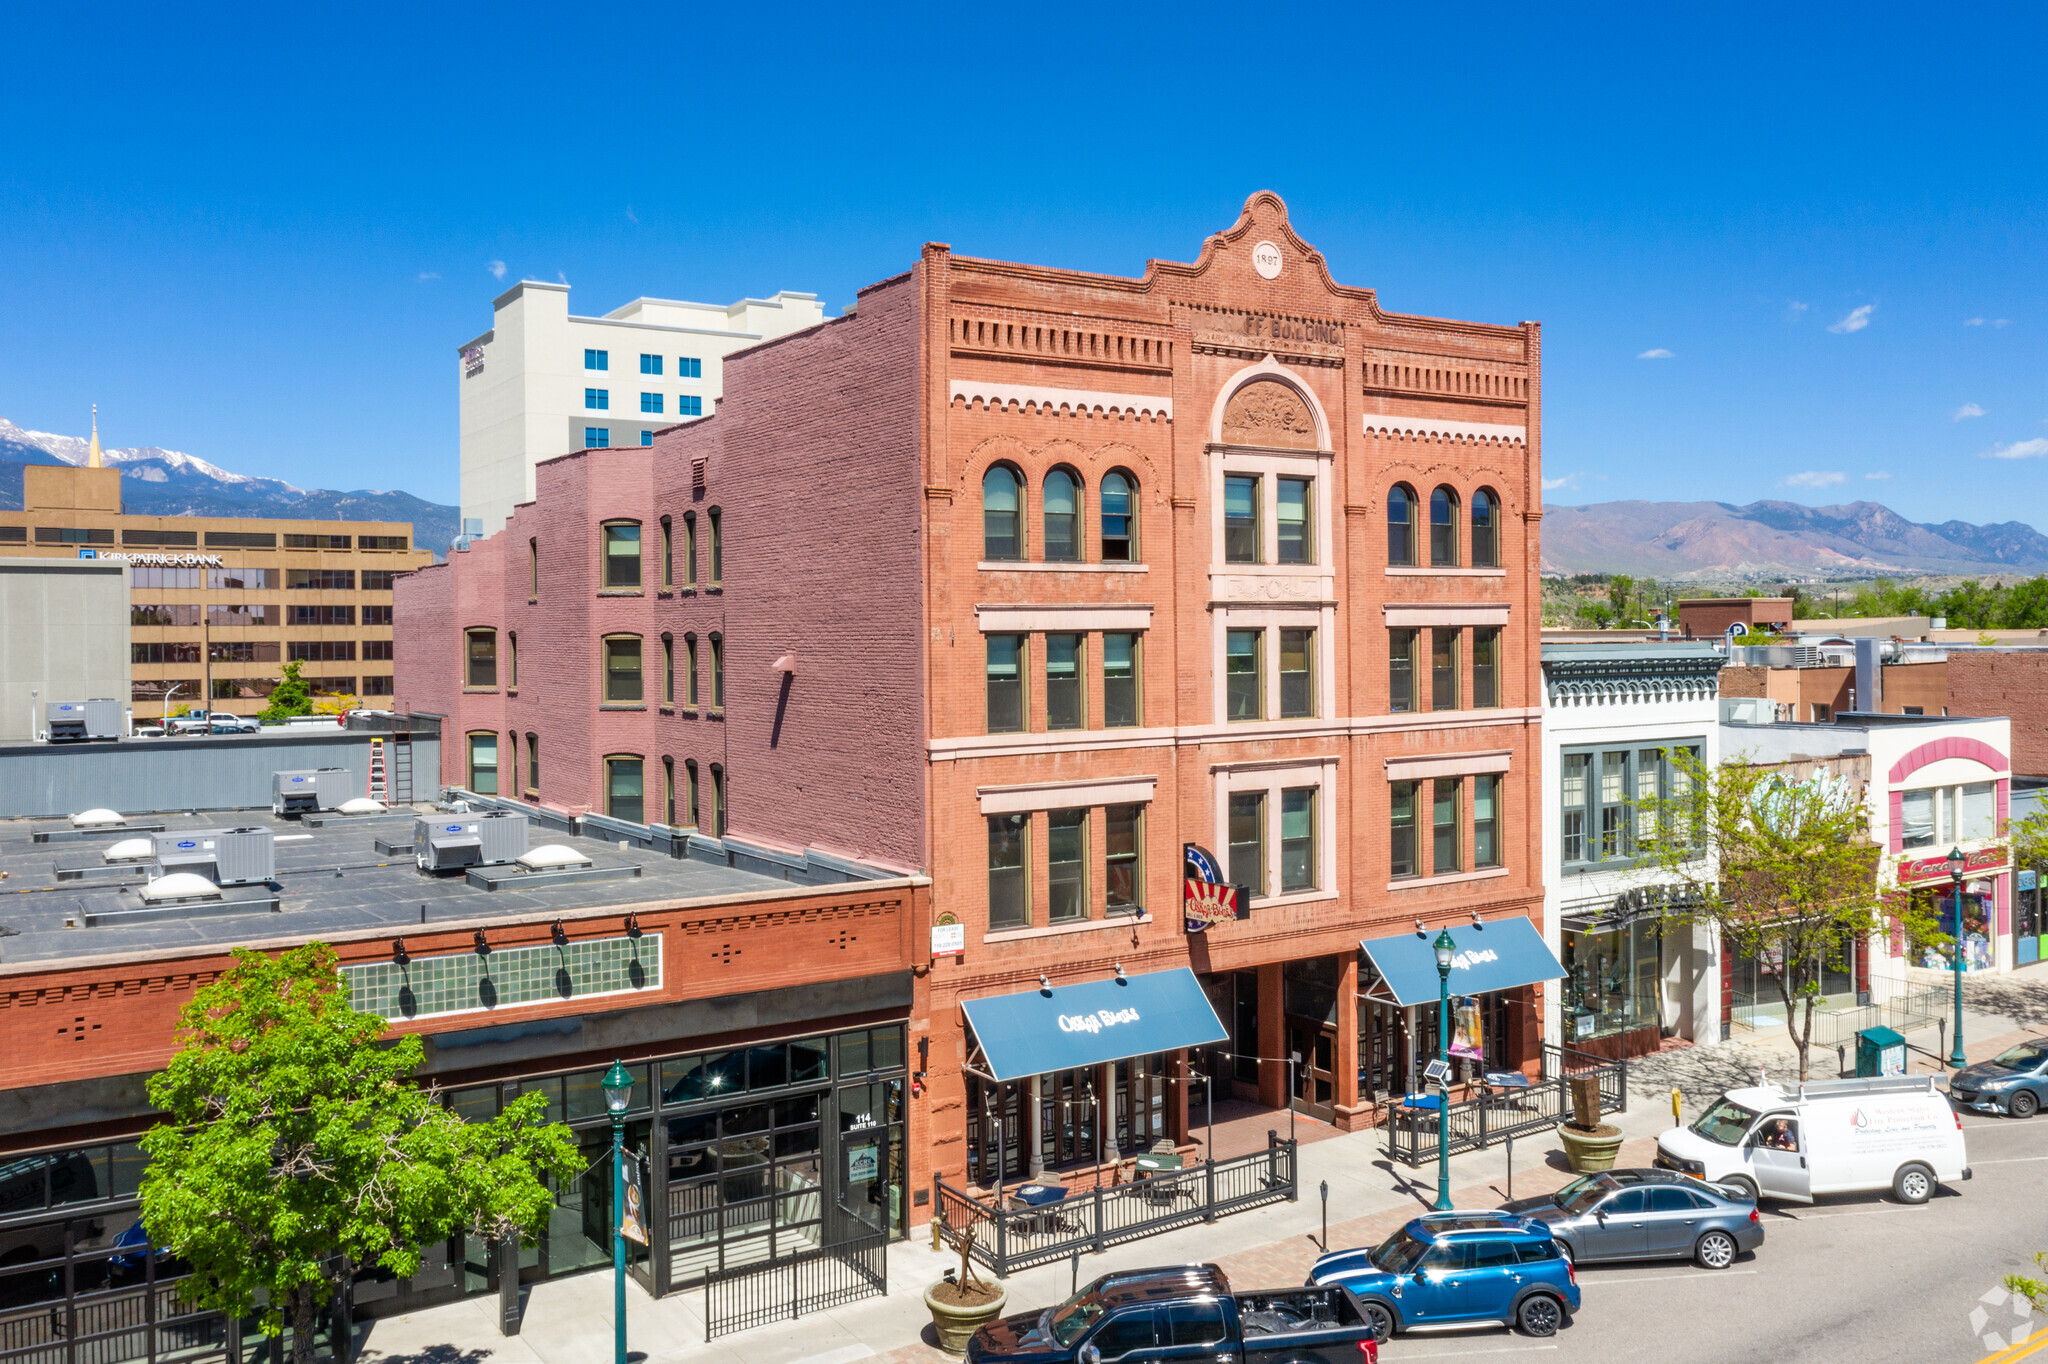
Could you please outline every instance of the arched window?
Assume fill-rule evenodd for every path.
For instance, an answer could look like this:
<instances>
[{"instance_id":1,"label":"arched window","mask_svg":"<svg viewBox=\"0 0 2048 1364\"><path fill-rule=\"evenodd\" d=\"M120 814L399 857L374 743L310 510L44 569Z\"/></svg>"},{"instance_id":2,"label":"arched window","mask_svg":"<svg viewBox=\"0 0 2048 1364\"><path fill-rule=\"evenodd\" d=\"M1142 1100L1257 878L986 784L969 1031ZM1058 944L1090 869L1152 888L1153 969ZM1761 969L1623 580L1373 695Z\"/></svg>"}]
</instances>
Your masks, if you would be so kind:
<instances>
[{"instance_id":1,"label":"arched window","mask_svg":"<svg viewBox=\"0 0 2048 1364\"><path fill-rule=\"evenodd\" d=\"M724 707L723 676L723 642L721 634L714 632L709 636L711 677L710 686L710 708L714 711L721 711Z\"/></svg>"},{"instance_id":2,"label":"arched window","mask_svg":"<svg viewBox=\"0 0 2048 1364\"><path fill-rule=\"evenodd\" d=\"M518 648L516 632L507 631L507 688L516 689L518 685Z\"/></svg>"},{"instance_id":3,"label":"arched window","mask_svg":"<svg viewBox=\"0 0 2048 1364\"><path fill-rule=\"evenodd\" d=\"M726 831L726 793L724 768L719 763L712 763L709 768L711 789L710 796L710 819L707 831L712 837L722 838Z\"/></svg>"},{"instance_id":4,"label":"arched window","mask_svg":"<svg viewBox=\"0 0 2048 1364\"><path fill-rule=\"evenodd\" d=\"M684 827L699 828L699 769L696 761L685 759Z\"/></svg>"},{"instance_id":5,"label":"arched window","mask_svg":"<svg viewBox=\"0 0 2048 1364\"><path fill-rule=\"evenodd\" d=\"M1046 477L1042 498L1044 522L1044 556L1047 561L1078 561L1083 557L1081 535L1081 491L1078 477L1066 469L1055 469Z\"/></svg>"},{"instance_id":6,"label":"arched window","mask_svg":"<svg viewBox=\"0 0 2048 1364\"><path fill-rule=\"evenodd\" d=\"M663 666L661 699L664 705L674 706L675 698L674 673L674 641L672 635L665 633L661 637Z\"/></svg>"},{"instance_id":7,"label":"arched window","mask_svg":"<svg viewBox=\"0 0 2048 1364\"><path fill-rule=\"evenodd\" d=\"M1003 464L990 467L983 480L984 542L983 557L988 560L1017 560L1023 556L1020 507L1022 502L1021 482L1015 471Z\"/></svg>"},{"instance_id":8,"label":"arched window","mask_svg":"<svg viewBox=\"0 0 2048 1364\"><path fill-rule=\"evenodd\" d=\"M1433 492L1430 502L1430 564L1434 567L1458 566L1457 522L1458 498L1454 490L1447 486L1440 486Z\"/></svg>"},{"instance_id":9,"label":"arched window","mask_svg":"<svg viewBox=\"0 0 2048 1364\"><path fill-rule=\"evenodd\" d=\"M698 642L695 633L685 634L686 662L685 705L694 709L699 705L698 660Z\"/></svg>"},{"instance_id":10,"label":"arched window","mask_svg":"<svg viewBox=\"0 0 2048 1364\"><path fill-rule=\"evenodd\" d=\"M632 704L643 702L644 697L642 674L642 642L640 636L609 636L603 640L604 697L605 703Z\"/></svg>"},{"instance_id":11,"label":"arched window","mask_svg":"<svg viewBox=\"0 0 2048 1364\"><path fill-rule=\"evenodd\" d=\"M636 522L606 523L602 528L603 584L604 589L638 589L641 585L641 526Z\"/></svg>"},{"instance_id":12,"label":"arched window","mask_svg":"<svg viewBox=\"0 0 2048 1364\"><path fill-rule=\"evenodd\" d=\"M662 760L663 784L663 797L662 801L663 823L671 828L675 826L676 801L674 759L670 756L664 756Z\"/></svg>"},{"instance_id":13,"label":"arched window","mask_svg":"<svg viewBox=\"0 0 2048 1364\"><path fill-rule=\"evenodd\" d=\"M526 736L527 744L526 790L530 794L537 795L540 787L540 773L538 747L538 735L530 731Z\"/></svg>"},{"instance_id":14,"label":"arched window","mask_svg":"<svg viewBox=\"0 0 2048 1364\"><path fill-rule=\"evenodd\" d=\"M722 585L722 564L723 554L722 531L722 510L716 506L707 510L709 533L708 556L708 586L715 588Z\"/></svg>"},{"instance_id":15,"label":"arched window","mask_svg":"<svg viewBox=\"0 0 2048 1364\"><path fill-rule=\"evenodd\" d=\"M605 758L606 780L606 814L615 819L636 824L644 823L644 774L642 758L636 755L616 755Z\"/></svg>"},{"instance_id":16,"label":"arched window","mask_svg":"<svg viewBox=\"0 0 2048 1364\"><path fill-rule=\"evenodd\" d=\"M1139 559L1136 485L1126 474L1118 471L1106 475L1100 487L1101 519L1101 558L1103 562L1135 562Z\"/></svg>"},{"instance_id":17,"label":"arched window","mask_svg":"<svg viewBox=\"0 0 2048 1364\"><path fill-rule=\"evenodd\" d=\"M1388 548L1387 561L1390 566L1413 566L1415 562L1415 496L1412 490L1404 484L1396 484L1390 491L1388 497Z\"/></svg>"},{"instance_id":18,"label":"arched window","mask_svg":"<svg viewBox=\"0 0 2048 1364\"><path fill-rule=\"evenodd\" d=\"M1496 498L1487 488L1475 492L1471 509L1471 567L1499 567L1499 506Z\"/></svg>"},{"instance_id":19,"label":"arched window","mask_svg":"<svg viewBox=\"0 0 2048 1364\"><path fill-rule=\"evenodd\" d=\"M488 628L472 628L465 631L465 686L469 688L493 688L497 686L497 650L495 630Z\"/></svg>"},{"instance_id":20,"label":"arched window","mask_svg":"<svg viewBox=\"0 0 2048 1364\"><path fill-rule=\"evenodd\" d=\"M663 589L672 589L674 585L673 576L673 530L671 517L663 516L660 520L661 575L660 584Z\"/></svg>"},{"instance_id":21,"label":"arched window","mask_svg":"<svg viewBox=\"0 0 2048 1364\"><path fill-rule=\"evenodd\" d=\"M467 736L468 752L468 790L479 795L496 795L498 791L498 738L494 732L472 732Z\"/></svg>"}]
</instances>

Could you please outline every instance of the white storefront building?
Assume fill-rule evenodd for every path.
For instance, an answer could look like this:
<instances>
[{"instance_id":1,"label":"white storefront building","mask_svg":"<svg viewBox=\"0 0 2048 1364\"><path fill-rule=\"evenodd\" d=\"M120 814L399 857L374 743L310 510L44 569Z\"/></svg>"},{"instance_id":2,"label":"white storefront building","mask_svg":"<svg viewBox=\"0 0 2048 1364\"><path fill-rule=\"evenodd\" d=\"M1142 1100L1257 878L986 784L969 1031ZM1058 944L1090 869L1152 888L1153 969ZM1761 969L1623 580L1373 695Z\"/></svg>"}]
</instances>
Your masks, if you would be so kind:
<instances>
[{"instance_id":1,"label":"white storefront building","mask_svg":"<svg viewBox=\"0 0 2048 1364\"><path fill-rule=\"evenodd\" d=\"M814 294L779 292L771 298L712 305L642 297L598 318L570 315L567 284L522 281L493 300L493 328L458 347L462 533L479 536L499 530L515 505L535 497L534 468L540 461L584 448L648 444L660 428L711 414L722 391L722 361L732 352L823 322L824 308Z\"/></svg>"},{"instance_id":2,"label":"white storefront building","mask_svg":"<svg viewBox=\"0 0 2048 1364\"><path fill-rule=\"evenodd\" d=\"M1665 910L1678 897L1637 855L1639 803L1678 795L1685 779L1679 753L1711 768L1722 756L1717 694L1722 655L1705 643L1543 644L1545 938L1565 969L1564 979L1545 996L1545 1038L1579 1050L1616 1057L1655 1051L1667 1036L1708 1044L1721 1039L1721 965L1716 934L1709 925L1674 918Z\"/></svg>"}]
</instances>

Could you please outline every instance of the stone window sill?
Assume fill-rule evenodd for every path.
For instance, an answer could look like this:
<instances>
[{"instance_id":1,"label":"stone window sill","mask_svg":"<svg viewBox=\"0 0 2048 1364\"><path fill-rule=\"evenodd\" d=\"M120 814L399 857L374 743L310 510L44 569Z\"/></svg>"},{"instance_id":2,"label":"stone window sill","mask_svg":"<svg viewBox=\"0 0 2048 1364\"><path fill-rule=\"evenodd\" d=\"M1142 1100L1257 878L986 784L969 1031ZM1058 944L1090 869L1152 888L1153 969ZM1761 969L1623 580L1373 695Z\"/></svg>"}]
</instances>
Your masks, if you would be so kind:
<instances>
[{"instance_id":1,"label":"stone window sill","mask_svg":"<svg viewBox=\"0 0 2048 1364\"><path fill-rule=\"evenodd\" d=\"M601 703L599 709L602 711L645 712L648 707L643 703Z\"/></svg>"},{"instance_id":2,"label":"stone window sill","mask_svg":"<svg viewBox=\"0 0 2048 1364\"><path fill-rule=\"evenodd\" d=\"M644 589L634 588L611 588L607 589L599 589L597 595L601 597L642 597L646 595Z\"/></svg>"},{"instance_id":3,"label":"stone window sill","mask_svg":"<svg viewBox=\"0 0 2048 1364\"><path fill-rule=\"evenodd\" d=\"M1509 868L1497 867L1468 872L1422 877L1412 877L1391 881L1387 887L1389 891L1396 891L1423 888L1431 888L1509 876Z\"/></svg>"},{"instance_id":4,"label":"stone window sill","mask_svg":"<svg viewBox=\"0 0 2048 1364\"><path fill-rule=\"evenodd\" d=\"M1385 570L1385 577L1506 577L1508 571L1504 568L1422 567L1388 565Z\"/></svg>"},{"instance_id":5,"label":"stone window sill","mask_svg":"<svg viewBox=\"0 0 2048 1364\"><path fill-rule=\"evenodd\" d=\"M675 594L673 589L666 588L657 590L656 597L663 599L673 598Z\"/></svg>"},{"instance_id":6,"label":"stone window sill","mask_svg":"<svg viewBox=\"0 0 2048 1364\"><path fill-rule=\"evenodd\" d=\"M976 568L986 571L1063 572L1088 573L1145 573L1150 570L1146 563L1038 561L979 561Z\"/></svg>"},{"instance_id":7,"label":"stone window sill","mask_svg":"<svg viewBox=\"0 0 2048 1364\"><path fill-rule=\"evenodd\" d=\"M722 583L714 583L704 588L705 595L722 595Z\"/></svg>"},{"instance_id":8,"label":"stone window sill","mask_svg":"<svg viewBox=\"0 0 2048 1364\"><path fill-rule=\"evenodd\" d=\"M699 712L698 708L694 706L685 706L676 713L685 718L698 718Z\"/></svg>"},{"instance_id":9,"label":"stone window sill","mask_svg":"<svg viewBox=\"0 0 2048 1364\"><path fill-rule=\"evenodd\" d=\"M1295 905L1337 899L1340 893L1335 890L1319 889L1289 893L1268 897L1254 897L1250 905L1253 911L1290 907Z\"/></svg>"},{"instance_id":10,"label":"stone window sill","mask_svg":"<svg viewBox=\"0 0 2048 1364\"><path fill-rule=\"evenodd\" d=\"M462 689L464 694L469 695L499 694L499 687L484 687L466 686Z\"/></svg>"},{"instance_id":11,"label":"stone window sill","mask_svg":"<svg viewBox=\"0 0 2048 1364\"><path fill-rule=\"evenodd\" d=\"M515 697L519 694L517 686L507 687L504 694L508 697Z\"/></svg>"},{"instance_id":12,"label":"stone window sill","mask_svg":"<svg viewBox=\"0 0 2048 1364\"><path fill-rule=\"evenodd\" d=\"M981 940L984 944L1008 942L1127 927L1133 924L1148 924L1154 921L1149 913L1112 915L1101 919L1082 920L1046 926L994 930L984 934Z\"/></svg>"},{"instance_id":13,"label":"stone window sill","mask_svg":"<svg viewBox=\"0 0 2048 1364\"><path fill-rule=\"evenodd\" d=\"M671 705L663 705L659 707L659 713L663 715L672 716L676 714L675 708Z\"/></svg>"}]
</instances>

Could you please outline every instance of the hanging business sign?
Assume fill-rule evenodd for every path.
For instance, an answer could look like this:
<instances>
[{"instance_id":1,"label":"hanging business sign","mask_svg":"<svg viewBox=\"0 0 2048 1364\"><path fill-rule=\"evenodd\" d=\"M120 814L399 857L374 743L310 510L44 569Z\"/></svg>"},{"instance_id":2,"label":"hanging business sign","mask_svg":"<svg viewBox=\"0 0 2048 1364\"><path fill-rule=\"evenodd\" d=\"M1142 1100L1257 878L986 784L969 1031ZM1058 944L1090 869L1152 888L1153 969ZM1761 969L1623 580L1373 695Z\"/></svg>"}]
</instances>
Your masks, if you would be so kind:
<instances>
[{"instance_id":1,"label":"hanging business sign","mask_svg":"<svg viewBox=\"0 0 2048 1364\"><path fill-rule=\"evenodd\" d=\"M947 911L931 927L931 955L935 958L943 956L960 956L964 954L966 927Z\"/></svg>"},{"instance_id":2,"label":"hanging business sign","mask_svg":"<svg viewBox=\"0 0 2048 1364\"><path fill-rule=\"evenodd\" d=\"M1903 886L1951 880L1952 873L1946 856L1902 860L1898 863L1897 882ZM2008 849L2002 845L1966 853L1962 874L1967 878L1975 877L1989 871L2002 870L2008 865Z\"/></svg>"},{"instance_id":3,"label":"hanging business sign","mask_svg":"<svg viewBox=\"0 0 2048 1364\"><path fill-rule=\"evenodd\" d=\"M644 1227L640 1186L636 1180L626 1183L624 1206L619 1232L622 1237L645 1246L650 1242Z\"/></svg>"},{"instance_id":4,"label":"hanging business sign","mask_svg":"<svg viewBox=\"0 0 2048 1364\"><path fill-rule=\"evenodd\" d=\"M1214 855L1197 844L1188 843L1184 845L1184 885L1183 908L1185 931L1191 934L1203 932L1213 925L1248 918L1250 911L1250 887L1225 883L1220 865Z\"/></svg>"}]
</instances>

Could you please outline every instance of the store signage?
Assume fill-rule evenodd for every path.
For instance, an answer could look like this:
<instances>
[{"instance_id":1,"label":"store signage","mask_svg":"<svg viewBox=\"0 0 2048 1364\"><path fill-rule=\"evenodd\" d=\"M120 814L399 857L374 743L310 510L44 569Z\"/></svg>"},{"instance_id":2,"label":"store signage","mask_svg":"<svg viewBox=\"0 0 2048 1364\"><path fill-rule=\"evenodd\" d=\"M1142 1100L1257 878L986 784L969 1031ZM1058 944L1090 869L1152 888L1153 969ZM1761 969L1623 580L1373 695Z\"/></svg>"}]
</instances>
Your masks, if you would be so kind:
<instances>
[{"instance_id":1,"label":"store signage","mask_svg":"<svg viewBox=\"0 0 2048 1364\"><path fill-rule=\"evenodd\" d=\"M879 1143L869 1142L847 1146L846 1151L846 1185L873 1183L880 1174L880 1152Z\"/></svg>"},{"instance_id":2,"label":"store signage","mask_svg":"<svg viewBox=\"0 0 2048 1364\"><path fill-rule=\"evenodd\" d=\"M629 1164L619 1235L645 1246L649 1244L649 1238L644 1228L641 1192L638 1181Z\"/></svg>"},{"instance_id":3,"label":"store signage","mask_svg":"<svg viewBox=\"0 0 2048 1364\"><path fill-rule=\"evenodd\" d=\"M1952 875L1947 857L1942 856L1916 859L1901 859L1898 865L1897 882L1903 886L1950 880ZM1965 855L1963 874L1966 878L2006 868L2009 861L2009 850L2004 845L1970 852Z\"/></svg>"},{"instance_id":4,"label":"store signage","mask_svg":"<svg viewBox=\"0 0 2048 1364\"><path fill-rule=\"evenodd\" d=\"M931 954L934 958L942 956L960 956L964 954L966 928L964 923L957 921L949 911L941 916L931 927Z\"/></svg>"},{"instance_id":5,"label":"store signage","mask_svg":"<svg viewBox=\"0 0 2048 1364\"><path fill-rule=\"evenodd\" d=\"M1072 1015L1064 1014L1058 1016L1058 1025L1061 1031L1069 1033L1084 1032L1092 1034L1100 1033L1104 1028L1141 1021L1139 1011L1133 1007L1116 1010L1102 1010L1087 1014Z\"/></svg>"},{"instance_id":6,"label":"store signage","mask_svg":"<svg viewBox=\"0 0 2048 1364\"><path fill-rule=\"evenodd\" d=\"M1250 911L1250 887L1224 883L1216 857L1198 844L1188 843L1184 845L1184 885L1183 908L1185 931L1191 934L1203 932L1212 925L1248 918Z\"/></svg>"},{"instance_id":7,"label":"store signage","mask_svg":"<svg viewBox=\"0 0 2048 1364\"><path fill-rule=\"evenodd\" d=\"M484 367L484 353L479 345L465 348L462 352L462 358L465 377L472 376L482 371Z\"/></svg>"},{"instance_id":8,"label":"store signage","mask_svg":"<svg viewBox=\"0 0 2048 1364\"><path fill-rule=\"evenodd\" d=\"M134 565L182 567L224 567L221 555L169 554L145 552L129 553L87 550L79 550L79 558Z\"/></svg>"}]
</instances>

